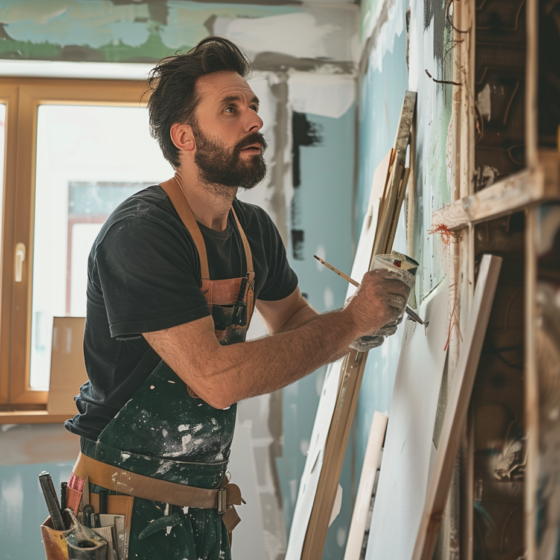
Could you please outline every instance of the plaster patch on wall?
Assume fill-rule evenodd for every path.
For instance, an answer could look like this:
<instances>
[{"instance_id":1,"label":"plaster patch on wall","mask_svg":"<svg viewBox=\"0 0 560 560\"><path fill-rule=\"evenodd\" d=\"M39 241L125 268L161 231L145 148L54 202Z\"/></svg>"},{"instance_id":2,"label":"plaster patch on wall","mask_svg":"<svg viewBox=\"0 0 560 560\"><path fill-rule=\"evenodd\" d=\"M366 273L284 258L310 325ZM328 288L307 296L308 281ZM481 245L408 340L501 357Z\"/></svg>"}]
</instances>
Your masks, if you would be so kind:
<instances>
[{"instance_id":1,"label":"plaster patch on wall","mask_svg":"<svg viewBox=\"0 0 560 560\"><path fill-rule=\"evenodd\" d=\"M277 19L290 15L292 11L299 12L301 8L294 6L269 6L201 3L181 0L168 0L167 4L169 11L168 24L163 28L161 33L164 43L171 48L178 48L186 44L194 45L205 37L212 33L227 36L222 29L222 25L217 22L226 21L231 22L242 21L252 28L260 28L263 19L270 25L281 25L281 20ZM242 41L237 41L250 51L251 49ZM256 45L256 53L264 49ZM254 20L258 18L258 22Z\"/></svg>"},{"instance_id":2,"label":"plaster patch on wall","mask_svg":"<svg viewBox=\"0 0 560 560\"><path fill-rule=\"evenodd\" d=\"M392 53L394 48L394 44L396 37L400 37L404 30L405 18L405 3L399 0L387 0L383 4L377 21L375 26L372 30L372 34L370 38L372 45L371 55L369 59L369 64L373 70L383 71L383 60L387 51Z\"/></svg>"},{"instance_id":3,"label":"plaster patch on wall","mask_svg":"<svg viewBox=\"0 0 560 560\"><path fill-rule=\"evenodd\" d=\"M250 19L218 17L213 24L214 33L225 36L243 45L253 59L257 53L267 52L279 53L296 58L324 59L329 60L356 60L357 53L355 37L357 37L358 25L358 9L353 4L334 7L304 7L300 13L292 13L259 18L258 25Z\"/></svg>"},{"instance_id":4,"label":"plaster patch on wall","mask_svg":"<svg viewBox=\"0 0 560 560\"><path fill-rule=\"evenodd\" d=\"M371 34L380 16L380 13L384 4L390 0L364 0L361 4L361 21L360 32L362 41L365 41Z\"/></svg>"},{"instance_id":5,"label":"plaster patch on wall","mask_svg":"<svg viewBox=\"0 0 560 560\"><path fill-rule=\"evenodd\" d=\"M293 110L298 112L319 115L334 118L339 118L347 112L356 99L356 91L355 78L351 76L332 75L317 73L291 72L289 78L290 99Z\"/></svg>"},{"instance_id":6,"label":"plaster patch on wall","mask_svg":"<svg viewBox=\"0 0 560 560\"><path fill-rule=\"evenodd\" d=\"M225 36L243 45L248 52L252 54L263 51L279 52L298 57L304 56L314 58L327 57L326 40L333 30L325 26L319 27L314 16L307 13L300 13L260 18L257 26L251 19L233 19L218 18L214 25L215 32ZM291 40L287 41L287 29L292 35Z\"/></svg>"}]
</instances>

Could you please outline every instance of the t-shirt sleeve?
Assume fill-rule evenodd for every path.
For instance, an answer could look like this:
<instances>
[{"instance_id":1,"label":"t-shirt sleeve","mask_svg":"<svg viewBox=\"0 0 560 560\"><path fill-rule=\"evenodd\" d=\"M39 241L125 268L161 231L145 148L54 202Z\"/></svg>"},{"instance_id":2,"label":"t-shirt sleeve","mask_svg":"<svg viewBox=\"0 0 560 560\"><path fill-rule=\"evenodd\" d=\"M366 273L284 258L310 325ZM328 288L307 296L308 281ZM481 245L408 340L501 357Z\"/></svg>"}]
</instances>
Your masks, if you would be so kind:
<instances>
[{"instance_id":1,"label":"t-shirt sleeve","mask_svg":"<svg viewBox=\"0 0 560 560\"><path fill-rule=\"evenodd\" d=\"M281 237L275 225L267 214L263 210L264 220L263 228L265 231L265 238L268 242L267 255L268 273L264 284L258 296L258 299L268 301L274 301L282 299L290 295L298 287L298 278L288 261L285 248Z\"/></svg>"},{"instance_id":2,"label":"t-shirt sleeve","mask_svg":"<svg viewBox=\"0 0 560 560\"><path fill-rule=\"evenodd\" d=\"M141 218L127 218L113 225L97 247L94 265L94 281L99 282L105 303L112 337L136 335L173 327L211 315L206 300L199 287L199 263L194 243L190 252L180 233L160 223Z\"/></svg>"}]
</instances>

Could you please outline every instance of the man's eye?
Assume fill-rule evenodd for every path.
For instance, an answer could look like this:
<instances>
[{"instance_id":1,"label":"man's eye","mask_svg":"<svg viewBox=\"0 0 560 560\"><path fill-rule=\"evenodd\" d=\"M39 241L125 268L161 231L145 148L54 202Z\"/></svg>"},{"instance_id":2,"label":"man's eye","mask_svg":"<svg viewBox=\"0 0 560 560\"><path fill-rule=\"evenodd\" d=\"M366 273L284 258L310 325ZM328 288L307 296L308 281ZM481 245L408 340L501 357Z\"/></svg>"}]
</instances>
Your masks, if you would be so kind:
<instances>
[{"instance_id":1,"label":"man's eye","mask_svg":"<svg viewBox=\"0 0 560 560\"><path fill-rule=\"evenodd\" d=\"M234 107L230 106L226 107L225 110L226 112L233 113L234 111Z\"/></svg>"},{"instance_id":2,"label":"man's eye","mask_svg":"<svg viewBox=\"0 0 560 560\"><path fill-rule=\"evenodd\" d=\"M257 105L252 105L251 108L252 109L253 109L257 114L259 110L259 106Z\"/></svg>"}]
</instances>

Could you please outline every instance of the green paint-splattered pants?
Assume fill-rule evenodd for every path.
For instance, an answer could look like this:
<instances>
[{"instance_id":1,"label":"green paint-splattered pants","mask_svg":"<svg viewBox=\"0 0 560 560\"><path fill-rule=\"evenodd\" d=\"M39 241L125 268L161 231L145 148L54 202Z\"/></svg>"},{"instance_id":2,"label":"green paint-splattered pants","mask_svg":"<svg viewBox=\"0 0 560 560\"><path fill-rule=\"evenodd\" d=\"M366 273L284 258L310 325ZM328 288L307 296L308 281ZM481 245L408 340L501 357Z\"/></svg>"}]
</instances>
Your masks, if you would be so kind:
<instances>
[{"instance_id":1,"label":"green paint-splattered pants","mask_svg":"<svg viewBox=\"0 0 560 560\"><path fill-rule=\"evenodd\" d=\"M231 554L228 533L220 515L214 510L209 510L182 508L177 506L168 506L166 517L166 504L135 498L131 524L129 552L129 560L231 560ZM151 528L155 522L158 526L151 535L139 537L142 532L147 533L146 528Z\"/></svg>"}]
</instances>

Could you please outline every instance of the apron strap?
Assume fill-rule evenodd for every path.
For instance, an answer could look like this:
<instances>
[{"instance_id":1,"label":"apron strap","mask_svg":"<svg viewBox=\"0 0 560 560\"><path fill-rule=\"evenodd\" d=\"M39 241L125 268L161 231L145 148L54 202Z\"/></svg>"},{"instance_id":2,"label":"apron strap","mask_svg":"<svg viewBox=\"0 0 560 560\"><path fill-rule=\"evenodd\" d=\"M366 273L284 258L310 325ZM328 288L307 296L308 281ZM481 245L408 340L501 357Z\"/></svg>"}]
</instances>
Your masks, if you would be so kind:
<instances>
[{"instance_id":1,"label":"apron strap","mask_svg":"<svg viewBox=\"0 0 560 560\"><path fill-rule=\"evenodd\" d=\"M201 266L201 276L202 280L210 280L208 261L206 247L202 234L186 198L180 184L180 179L176 176L171 179L160 184L160 186L167 194L185 226L188 230L192 237L198 252ZM248 240L235 211L232 206L232 211L243 245L246 259L248 279L251 284L255 276L251 249Z\"/></svg>"},{"instance_id":2,"label":"apron strap","mask_svg":"<svg viewBox=\"0 0 560 560\"><path fill-rule=\"evenodd\" d=\"M232 206L232 211L244 248L247 266L248 279L250 283L254 280L255 273L254 272L253 262L251 249L248 240L235 211Z\"/></svg>"},{"instance_id":3,"label":"apron strap","mask_svg":"<svg viewBox=\"0 0 560 560\"><path fill-rule=\"evenodd\" d=\"M201 270L201 276L202 280L210 280L208 261L205 243L202 234L185 196L176 178L175 177L160 184L160 186L167 194L185 226L193 239L199 255Z\"/></svg>"}]
</instances>

